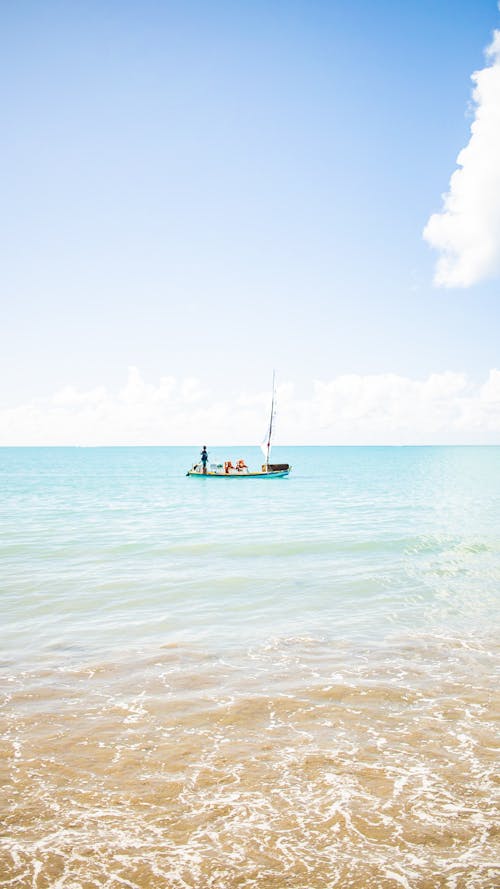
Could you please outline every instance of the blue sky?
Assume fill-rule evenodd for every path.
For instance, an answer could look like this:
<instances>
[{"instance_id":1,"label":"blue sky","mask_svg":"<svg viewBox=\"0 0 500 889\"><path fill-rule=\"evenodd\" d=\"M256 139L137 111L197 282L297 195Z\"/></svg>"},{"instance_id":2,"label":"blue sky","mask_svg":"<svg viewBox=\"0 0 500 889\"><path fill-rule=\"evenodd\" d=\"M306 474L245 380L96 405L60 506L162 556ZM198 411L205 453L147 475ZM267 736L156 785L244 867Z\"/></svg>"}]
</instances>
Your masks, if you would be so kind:
<instances>
[{"instance_id":1,"label":"blue sky","mask_svg":"<svg viewBox=\"0 0 500 889\"><path fill-rule=\"evenodd\" d=\"M435 255L421 235L431 213L439 211L459 150L467 144L472 117L470 75L484 66L484 51L500 18L493 0L390 2L159 2L3 3L1 7L0 88L3 130L0 283L2 310L0 406L14 407L66 388L121 387L131 364L147 379L196 377L214 393L230 398L268 388L273 366L302 398L313 380L329 381L339 376L392 374L419 379L451 370L477 384L498 364L498 279L482 280L470 287L434 287Z\"/></svg>"}]
</instances>

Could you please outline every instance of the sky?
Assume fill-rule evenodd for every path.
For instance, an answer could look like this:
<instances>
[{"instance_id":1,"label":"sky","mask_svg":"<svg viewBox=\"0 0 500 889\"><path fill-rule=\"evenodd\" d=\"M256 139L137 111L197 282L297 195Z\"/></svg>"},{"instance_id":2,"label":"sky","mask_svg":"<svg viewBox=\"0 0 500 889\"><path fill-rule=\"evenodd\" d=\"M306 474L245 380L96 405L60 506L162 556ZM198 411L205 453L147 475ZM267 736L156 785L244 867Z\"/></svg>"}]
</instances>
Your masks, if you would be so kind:
<instances>
[{"instance_id":1,"label":"sky","mask_svg":"<svg viewBox=\"0 0 500 889\"><path fill-rule=\"evenodd\" d=\"M171 3L167 0L0 3L0 304L0 445L259 443L265 430L273 368L278 377L277 441L290 444L500 444L500 35L500 12L494 0L423 0L417 4L380 0L255 0Z\"/></svg>"}]
</instances>

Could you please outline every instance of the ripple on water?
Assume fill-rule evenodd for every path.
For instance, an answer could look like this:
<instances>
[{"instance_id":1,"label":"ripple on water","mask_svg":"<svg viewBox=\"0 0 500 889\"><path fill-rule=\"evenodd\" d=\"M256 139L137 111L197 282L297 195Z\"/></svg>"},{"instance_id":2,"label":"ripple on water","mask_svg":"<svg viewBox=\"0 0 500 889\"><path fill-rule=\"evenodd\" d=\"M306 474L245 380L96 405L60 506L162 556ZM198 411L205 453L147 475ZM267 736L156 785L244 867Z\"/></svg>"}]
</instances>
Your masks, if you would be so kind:
<instances>
[{"instance_id":1,"label":"ripple on water","mask_svg":"<svg viewBox=\"0 0 500 889\"><path fill-rule=\"evenodd\" d=\"M94 663L55 671L34 671L13 679L1 706L4 837L0 854L0 886L75 888L124 885L135 887L231 887L427 886L491 888L500 877L495 823L499 791L495 778L495 699L497 684L491 669L495 653L454 639L410 638L373 650L306 637L279 639L229 658L196 646L169 646L141 659Z\"/></svg>"},{"instance_id":2,"label":"ripple on water","mask_svg":"<svg viewBox=\"0 0 500 889\"><path fill-rule=\"evenodd\" d=\"M295 466L290 478L275 484L216 485L193 483L183 475L193 456L187 449L5 449L1 451L0 554L2 558L2 642L0 717L1 818L0 887L24 889L278 889L491 889L500 884L495 722L497 701L500 482L497 448L375 448L291 449L281 456Z\"/></svg>"}]
</instances>

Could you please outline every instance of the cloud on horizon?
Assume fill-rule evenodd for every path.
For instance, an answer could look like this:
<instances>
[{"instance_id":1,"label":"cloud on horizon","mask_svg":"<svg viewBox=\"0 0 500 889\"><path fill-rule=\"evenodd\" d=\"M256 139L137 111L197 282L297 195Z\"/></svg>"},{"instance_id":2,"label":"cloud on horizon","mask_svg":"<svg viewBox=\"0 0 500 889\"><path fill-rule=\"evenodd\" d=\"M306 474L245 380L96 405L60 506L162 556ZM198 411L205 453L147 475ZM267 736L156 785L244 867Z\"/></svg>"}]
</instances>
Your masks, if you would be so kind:
<instances>
[{"instance_id":1,"label":"cloud on horizon","mask_svg":"<svg viewBox=\"0 0 500 889\"><path fill-rule=\"evenodd\" d=\"M448 193L443 196L444 203L442 211L431 216L423 232L424 239L439 252L434 281L436 285L446 287L468 287L500 273L500 31L496 30L486 53L489 63L482 69L473 73L475 113L469 142L457 157L458 168L451 176Z\"/></svg>"},{"instance_id":2,"label":"cloud on horizon","mask_svg":"<svg viewBox=\"0 0 500 889\"><path fill-rule=\"evenodd\" d=\"M162 377L156 385L145 382L138 369L130 367L126 384L114 394L102 386L84 392L66 385L51 396L0 410L0 445L150 445L213 444L258 445L266 429L269 407L269 392L245 393L233 400L213 391L193 378L179 380L173 377ZM307 397L298 397L293 383L287 382L278 387L278 417L276 443L311 444L500 444L500 370L492 369L483 383L474 383L465 374L449 372L433 374L424 380L416 380L394 374L342 375L330 381L314 381Z\"/></svg>"}]
</instances>

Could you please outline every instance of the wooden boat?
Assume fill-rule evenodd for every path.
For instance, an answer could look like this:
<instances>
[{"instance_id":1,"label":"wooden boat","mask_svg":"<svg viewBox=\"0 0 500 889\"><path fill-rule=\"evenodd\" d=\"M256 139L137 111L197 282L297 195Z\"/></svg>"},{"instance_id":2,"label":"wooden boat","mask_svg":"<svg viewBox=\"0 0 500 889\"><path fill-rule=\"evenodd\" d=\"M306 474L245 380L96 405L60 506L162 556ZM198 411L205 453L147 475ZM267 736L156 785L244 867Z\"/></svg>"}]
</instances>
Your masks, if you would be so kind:
<instances>
[{"instance_id":1,"label":"wooden boat","mask_svg":"<svg viewBox=\"0 0 500 889\"><path fill-rule=\"evenodd\" d=\"M225 463L214 463L208 464L206 473L204 473L201 463L193 465L186 475L191 477L210 478L278 478L287 477L292 467L288 464L262 464L262 471L250 471L248 468L240 470L234 469L225 470Z\"/></svg>"},{"instance_id":2,"label":"wooden boat","mask_svg":"<svg viewBox=\"0 0 500 889\"><path fill-rule=\"evenodd\" d=\"M288 476L292 467L286 463L270 463L271 443L275 417L275 376L273 372L273 386L270 421L267 436L261 447L266 458L266 462L262 465L261 470L255 471L249 470L243 460L239 460L234 467L231 461L219 462L208 463L205 472L201 462L195 463L186 475L190 477L207 478L280 478Z\"/></svg>"}]
</instances>

